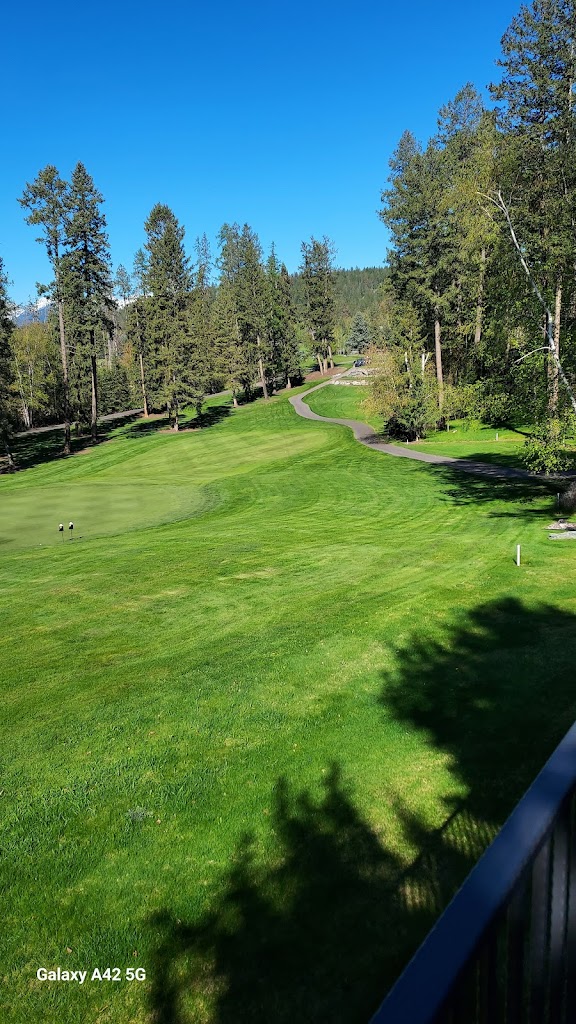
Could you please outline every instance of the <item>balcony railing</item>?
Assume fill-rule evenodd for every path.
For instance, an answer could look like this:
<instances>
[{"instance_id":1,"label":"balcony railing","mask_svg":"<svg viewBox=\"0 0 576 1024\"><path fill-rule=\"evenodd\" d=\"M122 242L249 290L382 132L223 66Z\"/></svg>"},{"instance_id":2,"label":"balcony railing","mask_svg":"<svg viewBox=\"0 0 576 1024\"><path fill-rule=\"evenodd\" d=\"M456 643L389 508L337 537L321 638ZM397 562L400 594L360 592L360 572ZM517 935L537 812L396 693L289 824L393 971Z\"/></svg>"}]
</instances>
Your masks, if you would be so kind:
<instances>
[{"instance_id":1,"label":"balcony railing","mask_svg":"<svg viewBox=\"0 0 576 1024\"><path fill-rule=\"evenodd\" d=\"M487 849L373 1017L371 1024L566 1024L576 1021L576 723L568 732L488 849Z\"/></svg>"}]
</instances>

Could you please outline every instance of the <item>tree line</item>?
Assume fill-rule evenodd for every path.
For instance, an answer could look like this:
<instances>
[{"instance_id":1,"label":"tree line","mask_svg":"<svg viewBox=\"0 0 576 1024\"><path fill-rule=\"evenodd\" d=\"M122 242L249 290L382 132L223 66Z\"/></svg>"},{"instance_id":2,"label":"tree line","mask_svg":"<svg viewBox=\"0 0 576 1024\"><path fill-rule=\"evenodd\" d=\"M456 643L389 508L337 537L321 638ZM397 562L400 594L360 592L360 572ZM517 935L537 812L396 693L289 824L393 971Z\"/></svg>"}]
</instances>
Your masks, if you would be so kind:
<instances>
[{"instance_id":1,"label":"tree line","mask_svg":"<svg viewBox=\"0 0 576 1024\"><path fill-rule=\"evenodd\" d=\"M11 435L19 428L30 428L38 419L64 422L64 454L70 454L72 424L89 426L95 441L101 413L141 404L145 416L164 411L173 429L178 429L183 408L192 405L200 412L205 396L219 389L231 389L235 406L241 393L249 399L258 388L266 399L276 390L302 380L302 366L312 352L321 371L332 365L335 340L334 249L328 238L303 241L298 290L273 246L266 258L257 235L249 225L224 224L218 236L218 254L213 261L206 236L197 237L192 260L185 250L185 230L170 207L156 203L144 223L145 243L135 254L132 271L120 265L113 276L103 199L83 164L78 163L68 183L51 164L42 170L19 198L27 223L39 229L38 240L45 248L54 278L38 291L49 299L51 312L46 323L40 322L36 304L31 305L25 326L14 326L6 271L0 262L0 434L9 465L13 466Z\"/></svg>"},{"instance_id":2,"label":"tree line","mask_svg":"<svg viewBox=\"0 0 576 1024\"><path fill-rule=\"evenodd\" d=\"M389 274L381 312L382 336L373 357L380 370L374 389L374 402L392 429L414 438L453 415L467 413L494 423L512 421L538 424L543 437L553 441L576 410L572 384L576 370L576 128L574 106L576 74L576 12L573 0L539 0L522 7L502 39L498 79L489 86L494 106L488 108L471 82L439 111L436 134L423 147L409 130L403 134L390 162L388 185L382 192L380 217L390 230Z\"/></svg>"}]
</instances>

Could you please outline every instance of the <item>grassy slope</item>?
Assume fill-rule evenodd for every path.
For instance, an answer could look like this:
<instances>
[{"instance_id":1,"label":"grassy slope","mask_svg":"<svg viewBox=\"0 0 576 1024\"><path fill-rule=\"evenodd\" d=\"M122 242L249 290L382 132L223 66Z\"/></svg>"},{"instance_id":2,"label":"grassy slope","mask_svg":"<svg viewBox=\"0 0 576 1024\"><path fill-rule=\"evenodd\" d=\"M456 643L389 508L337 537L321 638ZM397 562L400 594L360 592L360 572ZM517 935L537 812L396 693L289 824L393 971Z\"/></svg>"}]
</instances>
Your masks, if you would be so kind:
<instances>
[{"instance_id":1,"label":"grassy slope","mask_svg":"<svg viewBox=\"0 0 576 1024\"><path fill-rule=\"evenodd\" d=\"M8 894L0 954L3 967L2 1021L117 1024L301 1020L364 1021L442 905L569 724L576 711L569 675L576 651L571 545L549 543L543 530L551 500L545 491L455 476L366 450L343 428L301 421L281 398L242 409L206 429L176 435L119 429L114 441L63 462L48 463L0 481L0 529L3 557L1 618L3 881ZM70 968L144 966L148 982L44 986L33 978L40 966ZM76 521L76 540L61 542L54 526L70 517ZM345 403L352 388L330 388L313 397ZM521 541L526 562L520 571L513 564L514 544Z\"/></svg>"},{"instance_id":2,"label":"grassy slope","mask_svg":"<svg viewBox=\"0 0 576 1024\"><path fill-rule=\"evenodd\" d=\"M312 394L308 402L311 408L319 414L331 417L354 419L369 423L377 429L382 429L382 420L368 411L365 406L369 389L363 386L349 385L330 385Z\"/></svg>"},{"instance_id":3,"label":"grassy slope","mask_svg":"<svg viewBox=\"0 0 576 1024\"><path fill-rule=\"evenodd\" d=\"M477 424L470 424L463 420L450 421L450 430L433 431L423 440L406 444L410 449L458 458L465 458L508 466L526 468L519 457L529 433L528 428L498 428ZM360 419L371 424L377 429L382 429L382 419L367 412L364 406L366 392L363 388L338 386L334 388L328 388L311 396L310 406L321 415ZM566 467L576 469L576 445L567 444L568 452L572 448L571 460ZM401 439L394 442L402 444Z\"/></svg>"}]
</instances>

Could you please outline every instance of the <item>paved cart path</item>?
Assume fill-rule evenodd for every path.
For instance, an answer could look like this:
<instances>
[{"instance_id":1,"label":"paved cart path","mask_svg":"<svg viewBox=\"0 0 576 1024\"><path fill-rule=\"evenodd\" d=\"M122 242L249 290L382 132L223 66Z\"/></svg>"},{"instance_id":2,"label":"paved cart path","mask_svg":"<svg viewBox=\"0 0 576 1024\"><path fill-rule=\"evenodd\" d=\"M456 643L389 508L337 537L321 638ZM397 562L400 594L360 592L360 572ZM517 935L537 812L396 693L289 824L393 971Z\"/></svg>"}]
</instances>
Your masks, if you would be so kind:
<instances>
[{"instance_id":1,"label":"paved cart path","mask_svg":"<svg viewBox=\"0 0 576 1024\"><path fill-rule=\"evenodd\" d=\"M289 400L298 415L304 418L339 424L350 428L358 441L368 447L389 455L436 465L446 465L454 469L487 477L501 477L542 480L544 478L523 470L460 458L424 453L380 441L371 426L358 421L320 416L311 410L304 400L315 391L332 384L332 380L325 381L301 395L291 397ZM559 475L573 476L573 473Z\"/></svg>"}]
</instances>

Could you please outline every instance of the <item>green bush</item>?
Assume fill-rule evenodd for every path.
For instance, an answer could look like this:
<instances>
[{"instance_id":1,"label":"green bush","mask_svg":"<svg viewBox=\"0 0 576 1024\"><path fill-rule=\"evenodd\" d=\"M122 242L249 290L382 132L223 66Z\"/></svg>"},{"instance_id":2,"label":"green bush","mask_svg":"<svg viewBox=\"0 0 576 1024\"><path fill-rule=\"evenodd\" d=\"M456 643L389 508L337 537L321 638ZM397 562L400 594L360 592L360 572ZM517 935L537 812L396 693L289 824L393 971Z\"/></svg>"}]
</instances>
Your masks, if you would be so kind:
<instances>
[{"instance_id":1,"label":"green bush","mask_svg":"<svg viewBox=\"0 0 576 1024\"><path fill-rule=\"evenodd\" d=\"M568 456L564 447L565 427L559 420L553 419L539 425L525 443L521 457L524 464L531 472L550 474L562 471L567 466Z\"/></svg>"}]
</instances>

